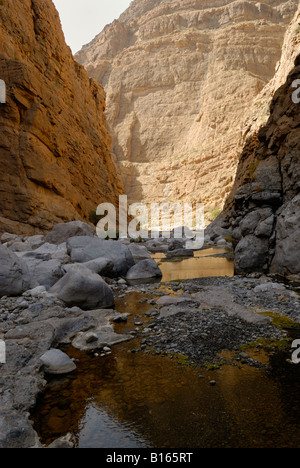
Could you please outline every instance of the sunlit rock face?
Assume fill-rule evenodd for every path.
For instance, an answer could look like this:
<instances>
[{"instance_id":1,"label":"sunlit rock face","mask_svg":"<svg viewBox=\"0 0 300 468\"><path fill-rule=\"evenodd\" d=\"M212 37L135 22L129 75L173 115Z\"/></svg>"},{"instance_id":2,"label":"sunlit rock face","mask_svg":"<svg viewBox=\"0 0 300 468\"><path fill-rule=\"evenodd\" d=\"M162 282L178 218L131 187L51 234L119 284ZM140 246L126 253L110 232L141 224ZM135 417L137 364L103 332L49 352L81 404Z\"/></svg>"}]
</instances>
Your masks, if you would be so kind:
<instances>
[{"instance_id":1,"label":"sunlit rock face","mask_svg":"<svg viewBox=\"0 0 300 468\"><path fill-rule=\"evenodd\" d=\"M0 103L0 232L6 231L28 235L49 229L59 222L74 220L88 220L91 212L103 201L117 204L118 194L123 190L111 152L111 138L108 132L105 114L105 94L103 89L96 81L89 78L84 68L73 59L70 49L66 45L58 14L51 0L14 0L0 2L0 79L6 84L5 103ZM1 84L1 99L4 92Z\"/></svg>"},{"instance_id":2,"label":"sunlit rock face","mask_svg":"<svg viewBox=\"0 0 300 468\"><path fill-rule=\"evenodd\" d=\"M75 58L86 67L89 74L104 86L107 93L107 117L113 140L113 148L130 201L162 202L173 201L204 202L208 213L221 208L232 187L236 170L243 123L252 101L274 75L276 64L280 58L284 35L298 5L297 0L267 1L261 3L256 1L224 0L211 1L191 0L134 0L124 14L116 21L109 25L89 44L83 47Z\"/></svg>"}]
</instances>

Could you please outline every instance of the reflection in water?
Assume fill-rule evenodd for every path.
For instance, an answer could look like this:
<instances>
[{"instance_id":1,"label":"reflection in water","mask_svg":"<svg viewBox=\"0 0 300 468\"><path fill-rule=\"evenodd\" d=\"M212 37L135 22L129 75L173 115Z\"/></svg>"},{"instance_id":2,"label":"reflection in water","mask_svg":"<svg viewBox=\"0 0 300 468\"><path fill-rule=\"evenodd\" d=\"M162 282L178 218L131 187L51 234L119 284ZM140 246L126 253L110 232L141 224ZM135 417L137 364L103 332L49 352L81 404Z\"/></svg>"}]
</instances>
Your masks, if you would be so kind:
<instances>
[{"instance_id":1,"label":"reflection in water","mask_svg":"<svg viewBox=\"0 0 300 468\"><path fill-rule=\"evenodd\" d=\"M157 448L216 448L220 447L237 448L261 448L298 447L300 443L299 420L299 382L286 388L286 382L274 379L265 372L249 367L226 366L220 371L201 371L203 378L199 377L200 370L180 367L175 361L166 357L146 355L139 353L129 353L128 345L119 345L109 357L95 358L70 350L74 357L79 358L77 375L62 382L52 383L36 410L36 427L44 442L49 443L57 437L72 432L75 445L80 448L140 448L144 447ZM292 415L288 413L283 394L298 409ZM213 388L208 384L212 378L218 382Z\"/></svg>"},{"instance_id":2,"label":"reflection in water","mask_svg":"<svg viewBox=\"0 0 300 468\"><path fill-rule=\"evenodd\" d=\"M193 258L178 259L171 261L166 261L166 256L162 253L158 253L152 256L158 263L163 275L162 281L166 282L170 281L183 280L206 277L226 276L230 277L234 276L234 264L233 260L222 256L218 257L216 253L220 255L224 254L228 254L228 251L221 249L204 249L206 250L196 251Z\"/></svg>"},{"instance_id":3,"label":"reflection in water","mask_svg":"<svg viewBox=\"0 0 300 468\"><path fill-rule=\"evenodd\" d=\"M87 354L70 347L64 351L76 360L77 368L76 372L63 378L52 378L45 393L40 399L32 415L35 427L43 443L47 445L57 438L71 433L75 447L82 448L234 448L296 448L300 446L300 371L298 366L293 366L293 374L285 356L272 356L271 361L271 370L266 371L242 365L224 365L221 370L214 371L180 366L176 360L167 357L136 352L140 347L138 339L113 347L113 353L104 357ZM127 324L118 324L115 331L127 333L135 328L134 323L137 317L146 323L152 319L144 315L152 306L146 302L141 302L141 298L150 298L145 294L133 292L116 302L116 310L131 313ZM190 260L206 266L203 275L208 275L209 265L214 269L214 276L224 270L231 277L229 261L223 258L210 257L203 259L197 258L169 264L161 262L165 268L163 281L170 281L170 272L176 268L176 280L186 273L185 266ZM255 355L256 360L268 361L268 357ZM216 386L209 385L212 379L216 381ZM198 268L197 277L202 276Z\"/></svg>"}]
</instances>

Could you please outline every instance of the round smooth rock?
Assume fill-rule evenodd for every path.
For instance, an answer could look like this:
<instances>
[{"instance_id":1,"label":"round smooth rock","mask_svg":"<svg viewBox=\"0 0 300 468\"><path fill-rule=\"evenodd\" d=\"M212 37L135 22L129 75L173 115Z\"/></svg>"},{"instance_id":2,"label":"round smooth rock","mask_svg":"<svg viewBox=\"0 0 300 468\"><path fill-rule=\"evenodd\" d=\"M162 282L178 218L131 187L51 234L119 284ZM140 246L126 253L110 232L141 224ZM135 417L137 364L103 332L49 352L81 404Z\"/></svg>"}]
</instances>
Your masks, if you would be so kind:
<instances>
[{"instance_id":1,"label":"round smooth rock","mask_svg":"<svg viewBox=\"0 0 300 468\"><path fill-rule=\"evenodd\" d=\"M51 349L44 354L40 359L42 362L46 373L55 375L66 374L72 372L77 368L75 363L66 354L61 351L57 349Z\"/></svg>"}]
</instances>

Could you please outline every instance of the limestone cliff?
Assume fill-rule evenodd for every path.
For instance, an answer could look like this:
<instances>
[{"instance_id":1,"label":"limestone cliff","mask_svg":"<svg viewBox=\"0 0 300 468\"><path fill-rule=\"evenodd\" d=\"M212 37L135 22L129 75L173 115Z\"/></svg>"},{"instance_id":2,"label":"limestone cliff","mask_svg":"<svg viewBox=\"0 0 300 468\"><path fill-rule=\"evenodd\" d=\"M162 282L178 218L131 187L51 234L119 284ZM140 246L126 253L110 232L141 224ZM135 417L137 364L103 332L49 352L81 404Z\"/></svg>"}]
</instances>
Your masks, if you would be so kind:
<instances>
[{"instance_id":1,"label":"limestone cliff","mask_svg":"<svg viewBox=\"0 0 300 468\"><path fill-rule=\"evenodd\" d=\"M57 222L73 220L87 220L91 211L95 210L98 204L104 201L117 203L118 193L123 191L111 153L111 139L108 133L105 114L105 94L103 88L94 80L89 78L84 68L73 59L71 52L64 39L58 14L51 0L1 0L0 5L0 78L6 82L7 103L0 106L0 231L8 231L20 234L29 234L50 229Z\"/></svg>"},{"instance_id":2,"label":"limestone cliff","mask_svg":"<svg viewBox=\"0 0 300 468\"><path fill-rule=\"evenodd\" d=\"M232 187L238 160L239 145L242 135L242 124L249 110L249 105L274 75L276 64L280 58L284 35L298 5L297 0L266 0L262 3L255 0L134 0L124 14L116 21L109 25L89 44L83 47L76 57L86 68L91 76L104 85L107 95L107 117L113 140L113 150L116 155L123 178L126 192L131 201L161 202L167 201L204 202L207 212L214 208L221 208Z\"/></svg>"},{"instance_id":3,"label":"limestone cliff","mask_svg":"<svg viewBox=\"0 0 300 468\"><path fill-rule=\"evenodd\" d=\"M252 108L244 128L244 147L241 155L234 188L226 204L225 214L230 217L235 255L236 271L240 273L255 271L262 271L274 273L289 277L300 274L300 251L298 243L300 232L300 139L299 135L300 113L300 7L286 34L282 57L274 77L258 97Z\"/></svg>"}]
</instances>

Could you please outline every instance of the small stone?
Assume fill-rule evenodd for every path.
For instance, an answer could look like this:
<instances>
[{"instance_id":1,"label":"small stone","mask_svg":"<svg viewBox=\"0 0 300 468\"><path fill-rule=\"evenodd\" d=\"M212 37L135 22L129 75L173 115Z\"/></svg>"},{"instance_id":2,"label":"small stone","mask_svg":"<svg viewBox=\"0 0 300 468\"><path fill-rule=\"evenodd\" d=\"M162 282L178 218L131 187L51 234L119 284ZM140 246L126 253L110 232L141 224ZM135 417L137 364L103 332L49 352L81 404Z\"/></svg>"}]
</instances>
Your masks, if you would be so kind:
<instances>
[{"instance_id":1,"label":"small stone","mask_svg":"<svg viewBox=\"0 0 300 468\"><path fill-rule=\"evenodd\" d=\"M211 380L210 383L211 386L215 386L216 385L216 381L215 380Z\"/></svg>"},{"instance_id":2,"label":"small stone","mask_svg":"<svg viewBox=\"0 0 300 468\"><path fill-rule=\"evenodd\" d=\"M98 338L96 334L94 333L89 333L86 337L86 343L88 344L98 341Z\"/></svg>"}]
</instances>

